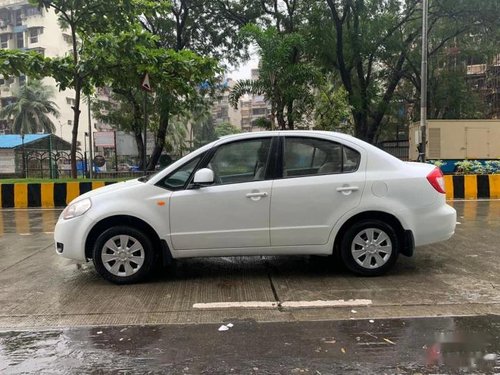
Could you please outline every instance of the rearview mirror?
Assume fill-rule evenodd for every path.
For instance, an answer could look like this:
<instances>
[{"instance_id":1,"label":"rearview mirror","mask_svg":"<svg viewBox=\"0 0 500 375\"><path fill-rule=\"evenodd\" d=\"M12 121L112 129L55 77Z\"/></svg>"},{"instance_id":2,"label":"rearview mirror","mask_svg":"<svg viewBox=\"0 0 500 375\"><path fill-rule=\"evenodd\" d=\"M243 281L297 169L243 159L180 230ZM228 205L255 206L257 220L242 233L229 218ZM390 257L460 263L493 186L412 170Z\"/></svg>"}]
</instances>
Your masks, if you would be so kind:
<instances>
[{"instance_id":1,"label":"rearview mirror","mask_svg":"<svg viewBox=\"0 0 500 375\"><path fill-rule=\"evenodd\" d=\"M200 186L209 185L213 183L214 181L214 173L211 169L207 168L202 168L195 173L193 181L194 184Z\"/></svg>"}]
</instances>

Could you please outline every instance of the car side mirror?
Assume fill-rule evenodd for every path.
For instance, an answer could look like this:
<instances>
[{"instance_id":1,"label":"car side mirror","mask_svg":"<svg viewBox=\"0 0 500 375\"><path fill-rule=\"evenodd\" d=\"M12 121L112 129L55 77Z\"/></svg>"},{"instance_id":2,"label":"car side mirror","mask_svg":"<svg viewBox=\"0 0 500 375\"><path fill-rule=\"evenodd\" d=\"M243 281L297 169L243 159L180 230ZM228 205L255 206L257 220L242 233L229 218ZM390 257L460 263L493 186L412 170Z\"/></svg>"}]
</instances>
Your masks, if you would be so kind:
<instances>
[{"instance_id":1,"label":"car side mirror","mask_svg":"<svg viewBox=\"0 0 500 375\"><path fill-rule=\"evenodd\" d=\"M214 181L214 173L211 169L207 168L202 168L196 172L193 179L193 183L195 187L200 187L212 184Z\"/></svg>"}]
</instances>

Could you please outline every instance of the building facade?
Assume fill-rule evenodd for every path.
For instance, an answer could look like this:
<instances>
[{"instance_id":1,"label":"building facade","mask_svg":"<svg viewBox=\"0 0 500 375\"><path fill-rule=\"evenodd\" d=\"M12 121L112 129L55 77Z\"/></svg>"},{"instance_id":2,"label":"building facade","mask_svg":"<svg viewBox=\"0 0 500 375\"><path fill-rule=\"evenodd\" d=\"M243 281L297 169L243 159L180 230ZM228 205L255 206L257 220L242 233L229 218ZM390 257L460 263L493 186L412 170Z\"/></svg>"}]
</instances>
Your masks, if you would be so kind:
<instances>
[{"instance_id":1,"label":"building facade","mask_svg":"<svg viewBox=\"0 0 500 375\"><path fill-rule=\"evenodd\" d=\"M487 106L488 113L486 114L486 118L495 119L500 119L500 53L488 63L476 64L467 65L467 80L471 86L480 96Z\"/></svg>"},{"instance_id":2,"label":"building facade","mask_svg":"<svg viewBox=\"0 0 500 375\"><path fill-rule=\"evenodd\" d=\"M30 4L28 0L0 0L0 49L19 49L29 51L36 51L47 57L63 56L71 52L72 40L69 32L60 28L57 16L53 10L39 9ZM41 81L46 85L53 88L55 95L52 100L57 104L60 114L59 118L52 118L56 128L56 135L71 143L74 115L72 108L75 102L75 92L71 88L60 92L54 78L45 78ZM30 78L23 75L19 77L0 77L0 108L15 101L19 88L27 83ZM78 135L80 150L84 152L85 134L88 130L88 107L83 99L80 104L80 121ZM8 120L0 120L0 134L8 134L13 132Z\"/></svg>"}]
</instances>

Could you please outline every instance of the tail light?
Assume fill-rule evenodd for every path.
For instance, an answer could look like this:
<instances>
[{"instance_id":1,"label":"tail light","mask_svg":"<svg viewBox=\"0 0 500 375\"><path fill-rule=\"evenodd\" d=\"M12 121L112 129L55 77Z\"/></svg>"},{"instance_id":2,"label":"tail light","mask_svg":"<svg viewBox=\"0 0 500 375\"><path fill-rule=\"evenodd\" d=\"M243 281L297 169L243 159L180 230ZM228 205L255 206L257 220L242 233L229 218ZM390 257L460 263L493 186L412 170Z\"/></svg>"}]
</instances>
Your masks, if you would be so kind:
<instances>
[{"instance_id":1,"label":"tail light","mask_svg":"<svg viewBox=\"0 0 500 375\"><path fill-rule=\"evenodd\" d=\"M434 188L434 189L440 193L445 194L445 189L443 173L437 166L434 170L427 175L427 179L429 182Z\"/></svg>"}]
</instances>

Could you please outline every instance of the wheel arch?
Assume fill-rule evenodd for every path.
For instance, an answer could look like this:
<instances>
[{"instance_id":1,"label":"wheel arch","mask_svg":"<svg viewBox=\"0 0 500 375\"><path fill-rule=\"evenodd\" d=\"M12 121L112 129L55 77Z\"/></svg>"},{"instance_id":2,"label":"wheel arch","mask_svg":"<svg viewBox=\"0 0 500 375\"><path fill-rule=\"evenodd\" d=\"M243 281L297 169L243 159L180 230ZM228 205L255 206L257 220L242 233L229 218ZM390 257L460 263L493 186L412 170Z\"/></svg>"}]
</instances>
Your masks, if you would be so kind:
<instances>
[{"instance_id":1,"label":"wheel arch","mask_svg":"<svg viewBox=\"0 0 500 375\"><path fill-rule=\"evenodd\" d=\"M166 254L171 255L165 241L160 240L159 236L152 226L143 220L134 216L128 215L114 215L100 220L94 225L87 236L85 243L85 256L87 259L91 259L94 245L100 233L109 228L119 225L125 225L143 231L151 240L156 251L158 251L162 257L164 264L166 260Z\"/></svg>"},{"instance_id":2,"label":"wheel arch","mask_svg":"<svg viewBox=\"0 0 500 375\"><path fill-rule=\"evenodd\" d=\"M336 235L335 238L333 250L334 253L339 251L341 242L344 235L348 228L356 222L363 220L367 220L374 219L383 221L392 226L395 230L398 236L398 238L401 244L401 249L400 253L407 256L412 256L414 248L414 240L412 231L404 229L399 219L395 216L389 213L382 211L373 210L359 213L350 218L341 226Z\"/></svg>"}]
</instances>

